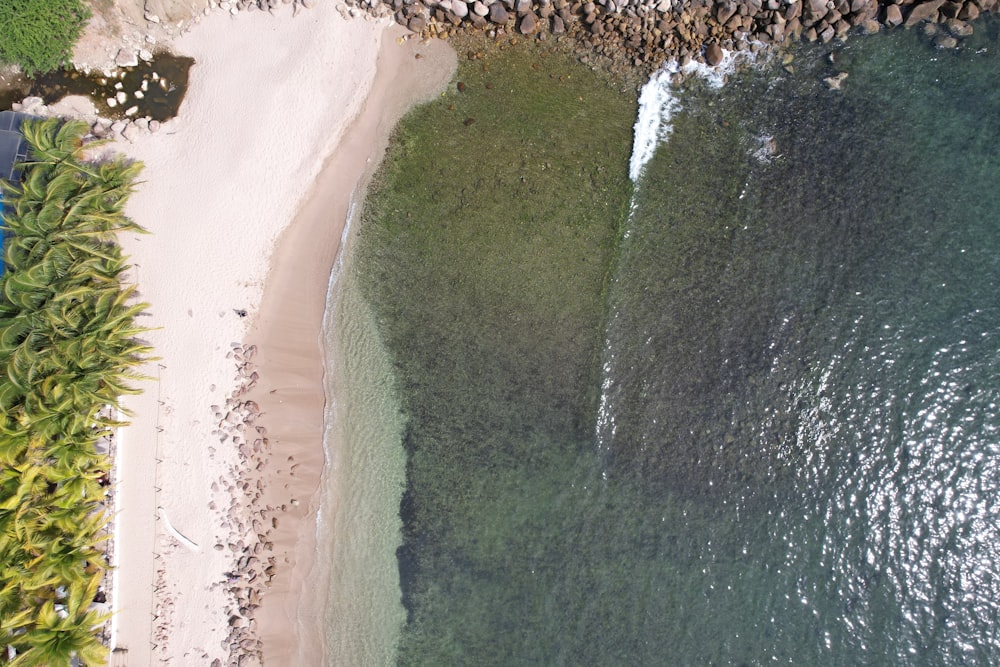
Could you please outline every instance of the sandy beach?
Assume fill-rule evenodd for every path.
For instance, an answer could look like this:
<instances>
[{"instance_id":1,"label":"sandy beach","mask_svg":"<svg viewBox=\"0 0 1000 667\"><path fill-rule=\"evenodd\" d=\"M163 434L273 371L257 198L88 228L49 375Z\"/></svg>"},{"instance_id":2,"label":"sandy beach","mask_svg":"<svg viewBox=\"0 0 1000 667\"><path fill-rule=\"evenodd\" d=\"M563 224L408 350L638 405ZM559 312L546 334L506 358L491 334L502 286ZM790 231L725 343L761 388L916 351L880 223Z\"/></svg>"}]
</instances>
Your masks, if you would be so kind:
<instances>
[{"instance_id":1,"label":"sandy beach","mask_svg":"<svg viewBox=\"0 0 1000 667\"><path fill-rule=\"evenodd\" d=\"M321 499L315 494L323 464L323 406L321 330L330 271L337 253L352 194L362 192L384 149L394 123L408 106L440 89L452 74L456 57L444 43L421 44L382 22L343 19L328 1L293 18L290 12L229 14L214 12L171 45L174 52L195 57L188 93L178 117L153 133L114 146L147 165L127 213L152 233L120 239L135 268L130 276L151 308L144 322L159 359L147 365L143 394L122 402L133 413L131 425L120 430L114 647L124 654L125 664L228 664L238 654L263 655L267 664L322 664L322 598L305 592L321 592L322 567L316 567L315 518Z\"/></svg>"}]
</instances>

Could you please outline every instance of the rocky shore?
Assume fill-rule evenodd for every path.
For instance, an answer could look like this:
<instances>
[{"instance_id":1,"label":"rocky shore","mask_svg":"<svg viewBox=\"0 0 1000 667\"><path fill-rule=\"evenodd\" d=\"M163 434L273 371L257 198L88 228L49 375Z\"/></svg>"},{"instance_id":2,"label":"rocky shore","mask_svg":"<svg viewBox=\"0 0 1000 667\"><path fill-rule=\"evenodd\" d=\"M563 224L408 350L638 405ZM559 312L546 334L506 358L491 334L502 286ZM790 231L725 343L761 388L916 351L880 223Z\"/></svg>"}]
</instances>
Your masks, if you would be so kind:
<instances>
[{"instance_id":1,"label":"rocky shore","mask_svg":"<svg viewBox=\"0 0 1000 667\"><path fill-rule=\"evenodd\" d=\"M229 356L236 364L235 387L224 404L211 406L213 416L217 421L216 435L221 445L237 450L237 461L230 476L222 476L211 489L229 504L222 527L226 538L213 546L218 551L228 551L232 560L232 567L226 574L225 587L230 602L227 609L229 632L221 647L230 656L226 665L242 667L261 664L261 646L255 615L267 587L275 572L276 562L270 537L271 531L278 527L279 515L288 508L265 505L262 500L264 488L263 474L270 457L270 444L265 427L257 423L260 412L258 405L244 396L258 384L258 374L253 360L257 347L233 343ZM214 511L220 509L214 500L208 508ZM215 660L212 667L221 667L223 661Z\"/></svg>"},{"instance_id":2,"label":"rocky shore","mask_svg":"<svg viewBox=\"0 0 1000 667\"><path fill-rule=\"evenodd\" d=\"M554 36L565 35L607 57L650 72L669 60L697 60L713 66L722 61L724 51L758 50L766 45L798 40L827 43L835 39L844 40L852 33L872 34L884 29L929 25L923 29L939 48L954 48L974 30L970 23L982 13L995 11L999 0L713 0L347 0L351 5L375 16L390 16L412 31L430 37L447 38L461 31L492 31L495 35Z\"/></svg>"}]
</instances>

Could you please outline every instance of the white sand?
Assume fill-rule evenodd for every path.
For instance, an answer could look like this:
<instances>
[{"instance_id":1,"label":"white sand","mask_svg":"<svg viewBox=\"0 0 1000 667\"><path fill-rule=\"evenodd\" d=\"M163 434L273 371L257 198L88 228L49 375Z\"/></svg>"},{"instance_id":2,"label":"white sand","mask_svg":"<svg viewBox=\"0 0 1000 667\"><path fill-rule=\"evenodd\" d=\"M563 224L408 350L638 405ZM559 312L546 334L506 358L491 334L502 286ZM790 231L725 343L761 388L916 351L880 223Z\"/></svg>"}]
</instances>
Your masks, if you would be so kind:
<instances>
[{"instance_id":1,"label":"white sand","mask_svg":"<svg viewBox=\"0 0 1000 667\"><path fill-rule=\"evenodd\" d=\"M229 478L236 452L220 443L211 406L223 404L234 387L235 363L226 357L232 343L242 340L259 304L271 251L370 88L384 24L343 20L329 1L294 18L284 5L276 18L259 12L237 16L215 13L173 44L173 51L196 58L181 115L156 133L118 144L127 154L146 163L142 184L129 204L128 214L153 234L128 236L121 240L135 267L131 275L152 307L145 324L159 328L147 336L161 359L145 368L158 381L143 383L144 394L123 401L135 416L120 436L120 465L116 647L128 649L128 664L206 665L229 654L222 646L228 633L223 574L233 566L233 552L214 546L228 542L223 517L229 502L224 487L213 493L212 484ZM241 319L233 309L246 309L252 315Z\"/></svg>"}]
</instances>

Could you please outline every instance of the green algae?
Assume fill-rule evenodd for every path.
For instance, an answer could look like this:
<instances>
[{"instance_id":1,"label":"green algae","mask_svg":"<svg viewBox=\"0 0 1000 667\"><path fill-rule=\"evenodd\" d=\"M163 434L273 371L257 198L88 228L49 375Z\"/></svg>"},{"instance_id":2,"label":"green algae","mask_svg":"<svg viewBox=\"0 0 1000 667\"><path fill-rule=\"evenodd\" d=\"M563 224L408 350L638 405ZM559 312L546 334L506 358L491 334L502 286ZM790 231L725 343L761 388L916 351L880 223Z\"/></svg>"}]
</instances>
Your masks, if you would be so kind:
<instances>
[{"instance_id":1,"label":"green algae","mask_svg":"<svg viewBox=\"0 0 1000 667\"><path fill-rule=\"evenodd\" d=\"M558 52L524 44L500 54L496 49L462 63L455 82L439 100L413 111L402 123L364 212L357 240L356 269L396 368L397 388L406 418L407 486L403 501L404 541L399 553L404 602L410 615L399 647L402 664L445 664L547 661L561 650L547 641L526 641L511 649L505 633L531 618L542 638L551 624L553 592L565 584L560 568L575 547L570 541L538 550L557 515L566 513L564 488L598 478L593 446L600 353L606 312L604 298L631 192L627 171L636 95Z\"/></svg>"}]
</instances>

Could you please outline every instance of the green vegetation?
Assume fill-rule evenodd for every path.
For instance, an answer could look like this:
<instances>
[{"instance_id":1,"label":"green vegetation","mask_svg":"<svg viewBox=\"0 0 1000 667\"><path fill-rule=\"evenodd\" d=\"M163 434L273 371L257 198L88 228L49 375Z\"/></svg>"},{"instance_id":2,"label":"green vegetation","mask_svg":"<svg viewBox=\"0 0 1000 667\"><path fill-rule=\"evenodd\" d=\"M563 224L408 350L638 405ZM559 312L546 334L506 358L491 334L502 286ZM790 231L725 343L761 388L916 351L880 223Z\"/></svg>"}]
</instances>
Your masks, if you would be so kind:
<instances>
[{"instance_id":1,"label":"green vegetation","mask_svg":"<svg viewBox=\"0 0 1000 667\"><path fill-rule=\"evenodd\" d=\"M122 212L141 165L121 161L85 162L81 140L86 127L82 122L27 122L22 129L32 149L20 186L4 184L5 273L0 278L0 664L7 662L9 646L17 653L9 665L62 665L75 656L86 665L103 664L106 652L97 634L106 617L89 609L106 566L99 544L107 538L103 483L111 466L107 456L99 453L95 444L120 424L107 415L121 394L134 392L127 381L137 378L128 371L141 363L149 348L135 338L144 331L133 322L146 304L134 304L135 287L122 289L120 277L128 267L114 238L119 230L140 230Z\"/></svg>"},{"instance_id":2,"label":"green vegetation","mask_svg":"<svg viewBox=\"0 0 1000 667\"><path fill-rule=\"evenodd\" d=\"M3 0L0 4L0 64L18 64L28 75L56 69L67 62L72 54L72 50L90 16L90 10L79 0Z\"/></svg>"}]
</instances>

